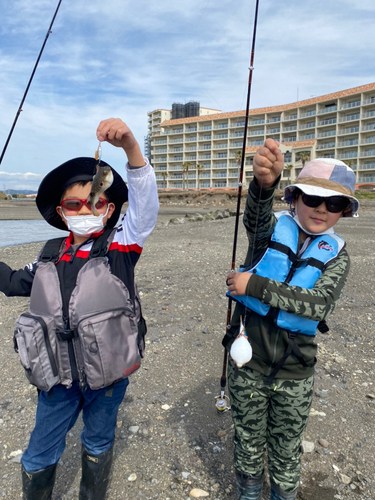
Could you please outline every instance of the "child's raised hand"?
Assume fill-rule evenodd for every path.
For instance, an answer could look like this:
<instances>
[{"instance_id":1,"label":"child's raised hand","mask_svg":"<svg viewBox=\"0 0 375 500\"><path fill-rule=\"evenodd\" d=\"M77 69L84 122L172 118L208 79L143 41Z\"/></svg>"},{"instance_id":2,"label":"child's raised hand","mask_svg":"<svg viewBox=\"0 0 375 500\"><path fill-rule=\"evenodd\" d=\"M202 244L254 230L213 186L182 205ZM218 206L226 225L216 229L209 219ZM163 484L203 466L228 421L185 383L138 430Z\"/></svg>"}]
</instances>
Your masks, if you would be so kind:
<instances>
[{"instance_id":1,"label":"child's raised hand","mask_svg":"<svg viewBox=\"0 0 375 500\"><path fill-rule=\"evenodd\" d=\"M110 118L100 122L96 134L99 141L106 141L116 147L121 147L125 149L128 147L134 147L137 142L128 126L119 118Z\"/></svg>"},{"instance_id":2,"label":"child's raised hand","mask_svg":"<svg viewBox=\"0 0 375 500\"><path fill-rule=\"evenodd\" d=\"M129 163L134 167L139 166L143 166L145 163L138 143L130 129L120 118L110 118L100 122L96 132L97 138L100 142L108 142L114 146L123 148L128 158Z\"/></svg>"},{"instance_id":3,"label":"child's raised hand","mask_svg":"<svg viewBox=\"0 0 375 500\"><path fill-rule=\"evenodd\" d=\"M279 142L275 141L272 139L266 139L265 143L257 151L253 161L253 169L254 175L264 188L268 188L272 186L280 175L284 167L284 160L282 154L278 148Z\"/></svg>"},{"instance_id":4,"label":"child's raised hand","mask_svg":"<svg viewBox=\"0 0 375 500\"><path fill-rule=\"evenodd\" d=\"M232 295L246 295L246 289L248 282L252 275L251 273L247 272L238 273L230 272L227 276L226 283L228 287L228 291L230 291Z\"/></svg>"}]
</instances>

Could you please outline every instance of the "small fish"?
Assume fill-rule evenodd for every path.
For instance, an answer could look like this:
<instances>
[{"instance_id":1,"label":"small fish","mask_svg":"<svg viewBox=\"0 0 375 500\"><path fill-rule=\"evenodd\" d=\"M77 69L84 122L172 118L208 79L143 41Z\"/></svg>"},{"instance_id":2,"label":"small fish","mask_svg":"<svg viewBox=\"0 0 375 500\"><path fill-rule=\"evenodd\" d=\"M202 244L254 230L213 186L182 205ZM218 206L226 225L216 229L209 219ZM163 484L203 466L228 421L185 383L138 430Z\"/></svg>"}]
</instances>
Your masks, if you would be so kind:
<instances>
[{"instance_id":1,"label":"small fish","mask_svg":"<svg viewBox=\"0 0 375 500\"><path fill-rule=\"evenodd\" d=\"M101 147L99 142L98 150L95 153L95 159L98 161L97 166L97 171L93 179L90 193L87 200L91 205L91 210L94 216L98 216L100 215L95 206L101 194L111 186L113 182L113 174L111 168L107 166L100 167L101 151Z\"/></svg>"},{"instance_id":2,"label":"small fish","mask_svg":"<svg viewBox=\"0 0 375 500\"><path fill-rule=\"evenodd\" d=\"M245 364L251 360L252 356L252 348L248 339L246 331L241 318L240 330L238 335L233 343L231 347L230 352L231 357L239 369Z\"/></svg>"}]
</instances>

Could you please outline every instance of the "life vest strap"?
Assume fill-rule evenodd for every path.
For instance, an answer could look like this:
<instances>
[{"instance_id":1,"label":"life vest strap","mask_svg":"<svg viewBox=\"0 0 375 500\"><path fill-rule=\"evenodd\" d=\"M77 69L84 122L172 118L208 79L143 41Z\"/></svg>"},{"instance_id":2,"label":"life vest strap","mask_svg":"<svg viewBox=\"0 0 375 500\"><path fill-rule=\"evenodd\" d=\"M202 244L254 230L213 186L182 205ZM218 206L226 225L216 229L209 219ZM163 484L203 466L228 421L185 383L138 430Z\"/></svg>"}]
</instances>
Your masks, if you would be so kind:
<instances>
[{"instance_id":1,"label":"life vest strap","mask_svg":"<svg viewBox=\"0 0 375 500\"><path fill-rule=\"evenodd\" d=\"M297 332L293 332L289 331L288 333L289 341L288 346L283 356L279 361L270 375L266 378L264 383L267 385L270 385L277 374L284 364L287 358L293 353L300 363L305 367L313 367L316 363L316 358L314 358L314 361L310 363L306 362L296 341Z\"/></svg>"}]
</instances>

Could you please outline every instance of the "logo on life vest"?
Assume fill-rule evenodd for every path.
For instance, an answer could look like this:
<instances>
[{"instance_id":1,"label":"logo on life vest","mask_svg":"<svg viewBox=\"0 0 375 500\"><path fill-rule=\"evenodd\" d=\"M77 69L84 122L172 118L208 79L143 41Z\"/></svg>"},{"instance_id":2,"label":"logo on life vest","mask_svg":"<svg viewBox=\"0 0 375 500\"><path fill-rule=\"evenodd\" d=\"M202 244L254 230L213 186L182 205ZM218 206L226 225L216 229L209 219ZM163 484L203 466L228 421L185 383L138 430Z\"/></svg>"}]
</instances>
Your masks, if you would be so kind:
<instances>
[{"instance_id":1,"label":"logo on life vest","mask_svg":"<svg viewBox=\"0 0 375 500\"><path fill-rule=\"evenodd\" d=\"M319 249L323 249L328 251L332 251L333 253L333 248L326 242L323 240L318 243L318 247Z\"/></svg>"}]
</instances>

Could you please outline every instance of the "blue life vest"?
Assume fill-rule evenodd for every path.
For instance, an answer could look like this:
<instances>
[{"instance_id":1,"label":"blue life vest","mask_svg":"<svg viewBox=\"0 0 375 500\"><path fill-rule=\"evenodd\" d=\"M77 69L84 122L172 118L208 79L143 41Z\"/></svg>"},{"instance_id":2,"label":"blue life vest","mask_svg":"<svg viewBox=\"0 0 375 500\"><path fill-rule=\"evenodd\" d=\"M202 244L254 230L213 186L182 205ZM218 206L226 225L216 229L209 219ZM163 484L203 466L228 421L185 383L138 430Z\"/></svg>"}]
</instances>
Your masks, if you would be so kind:
<instances>
[{"instance_id":1,"label":"blue life vest","mask_svg":"<svg viewBox=\"0 0 375 500\"><path fill-rule=\"evenodd\" d=\"M251 269L240 269L240 272L249 272L295 286L312 289L328 262L336 258L345 245L345 241L334 232L317 235L304 252L297 257L299 233L299 227L290 214L286 211L275 214L278 219L268 248L259 262ZM312 336L316 334L316 330L319 322L309 319L278 309L273 308L263 303L258 299L246 295L240 296L231 296L230 292L226 294L248 308L263 316L271 316L280 328L293 332Z\"/></svg>"}]
</instances>

